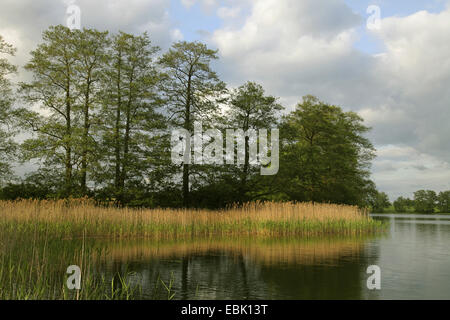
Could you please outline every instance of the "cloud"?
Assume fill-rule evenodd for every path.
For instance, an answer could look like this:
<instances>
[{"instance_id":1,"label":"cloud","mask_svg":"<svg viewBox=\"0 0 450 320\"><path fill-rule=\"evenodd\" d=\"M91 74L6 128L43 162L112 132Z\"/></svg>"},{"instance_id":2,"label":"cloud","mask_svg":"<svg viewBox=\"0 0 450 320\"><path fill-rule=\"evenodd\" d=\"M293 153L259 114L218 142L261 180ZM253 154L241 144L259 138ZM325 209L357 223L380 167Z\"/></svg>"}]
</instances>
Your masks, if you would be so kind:
<instances>
[{"instance_id":1,"label":"cloud","mask_svg":"<svg viewBox=\"0 0 450 320\"><path fill-rule=\"evenodd\" d=\"M187 9L189 9L195 5L195 4L199 3L204 12L210 14L213 10L218 4L218 0L181 0L181 4Z\"/></svg>"},{"instance_id":2,"label":"cloud","mask_svg":"<svg viewBox=\"0 0 450 320\"><path fill-rule=\"evenodd\" d=\"M100 0L96 1L82 0L72 1L81 8L81 26L114 32L120 30L132 33L139 33L148 31L153 42L164 48L170 45L174 35L179 36L177 32L172 29L169 14L170 0L130 0L126 1L118 0ZM67 17L66 13L67 1L43 0L38 1L28 0L3 0L0 12L0 32L6 40L18 48L17 56L13 62L22 66L29 60L29 52L34 49L41 40L42 32L52 25L66 24Z\"/></svg>"},{"instance_id":3,"label":"cloud","mask_svg":"<svg viewBox=\"0 0 450 320\"><path fill-rule=\"evenodd\" d=\"M412 197L413 192L422 189L429 189L437 191L450 190L450 166L447 162L429 154L423 153L416 149L409 146L401 145L389 145L378 148L378 158L374 161L373 172L379 188L389 194L393 200L400 196L405 196Z\"/></svg>"},{"instance_id":4,"label":"cloud","mask_svg":"<svg viewBox=\"0 0 450 320\"><path fill-rule=\"evenodd\" d=\"M196 3L196 0L181 0L182 5L187 8L189 9L191 7Z\"/></svg>"},{"instance_id":5,"label":"cloud","mask_svg":"<svg viewBox=\"0 0 450 320\"><path fill-rule=\"evenodd\" d=\"M179 29L173 29L171 32L171 37L172 41L176 42L179 41L183 40L184 37L182 33Z\"/></svg>"},{"instance_id":6,"label":"cloud","mask_svg":"<svg viewBox=\"0 0 450 320\"><path fill-rule=\"evenodd\" d=\"M394 192L411 192L421 184L437 188L450 187L445 181L450 177L449 161L450 157L450 111L450 44L450 7L439 13L421 11L405 17L388 17L381 20L381 29L371 31L385 47L385 52L373 56L355 49L359 29L365 22L342 1L329 0L321 1L289 1L261 0L252 3L251 12L240 27L229 24L213 32L210 42L219 48L224 64L219 69L225 80L236 86L247 80L253 80L262 83L270 93L282 97L282 102L291 108L306 94L313 94L328 102L359 112L373 130L369 136L378 148L409 145L411 153L405 154L406 160L390 159L386 152L380 152L375 168L374 179L380 186Z\"/></svg>"},{"instance_id":7,"label":"cloud","mask_svg":"<svg viewBox=\"0 0 450 320\"><path fill-rule=\"evenodd\" d=\"M337 80L351 81L361 72L355 68L355 62L359 61L365 66L367 58L352 48L355 35L354 28L361 22L361 18L350 10L343 1L328 0L319 2L312 0L301 1L289 0L284 1L268 0L252 1L251 12L241 27L237 28L232 24L228 24L224 27L215 31L211 38L211 43L219 48L224 67L220 70L224 77L235 85L246 80L259 80L271 91L283 97L297 97L296 101L304 93L313 93L324 97L324 92L330 92L329 97L339 95L339 88L334 87L336 83L343 83Z\"/></svg>"},{"instance_id":8,"label":"cloud","mask_svg":"<svg viewBox=\"0 0 450 320\"><path fill-rule=\"evenodd\" d=\"M381 28L375 35L381 39L386 47L386 51L378 61L377 70L377 76L384 81L383 91L394 98L389 107L398 114L403 114L410 125L411 141L420 151L432 154L443 160L449 161L450 157L450 125L450 113L448 112L450 104L450 93L448 89L450 84L450 46L447 40L450 39L450 7L440 13L435 14L423 11L402 18L394 17L382 19ZM380 109L374 105L375 110ZM403 120L399 119L399 124Z\"/></svg>"},{"instance_id":9,"label":"cloud","mask_svg":"<svg viewBox=\"0 0 450 320\"><path fill-rule=\"evenodd\" d=\"M241 8L239 7L221 7L217 10L217 14L219 18L224 19L232 19L238 17L241 12Z\"/></svg>"}]
</instances>

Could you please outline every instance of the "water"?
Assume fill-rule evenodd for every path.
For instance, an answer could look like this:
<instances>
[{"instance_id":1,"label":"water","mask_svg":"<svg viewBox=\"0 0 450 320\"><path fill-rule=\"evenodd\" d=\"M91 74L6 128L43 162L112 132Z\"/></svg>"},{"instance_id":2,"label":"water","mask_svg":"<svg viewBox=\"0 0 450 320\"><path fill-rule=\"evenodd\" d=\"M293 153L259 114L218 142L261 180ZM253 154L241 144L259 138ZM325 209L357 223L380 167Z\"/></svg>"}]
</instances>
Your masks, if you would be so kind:
<instances>
[{"instance_id":1,"label":"water","mask_svg":"<svg viewBox=\"0 0 450 320\"><path fill-rule=\"evenodd\" d=\"M388 233L370 238L349 239L345 238L331 238L318 240L288 239L259 240L253 239L231 239L162 243L149 243L143 240L112 243L108 243L108 254L102 269L107 274L111 275L117 272L125 274L128 269L137 273L129 276L131 283L142 285L144 297L150 299L166 299L173 294L173 299L450 299L450 216L408 215L374 215L374 219L387 219L390 223ZM378 265L381 269L381 290L369 290L366 283L369 276L366 272L369 265Z\"/></svg>"}]
</instances>

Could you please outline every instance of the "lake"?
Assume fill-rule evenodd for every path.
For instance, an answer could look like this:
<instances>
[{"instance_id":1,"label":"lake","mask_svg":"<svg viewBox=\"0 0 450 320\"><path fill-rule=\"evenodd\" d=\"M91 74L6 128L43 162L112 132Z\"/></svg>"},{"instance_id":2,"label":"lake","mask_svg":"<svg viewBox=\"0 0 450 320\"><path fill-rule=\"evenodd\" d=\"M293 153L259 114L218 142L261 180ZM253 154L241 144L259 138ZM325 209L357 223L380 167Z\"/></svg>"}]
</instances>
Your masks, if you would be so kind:
<instances>
[{"instance_id":1,"label":"lake","mask_svg":"<svg viewBox=\"0 0 450 320\"><path fill-rule=\"evenodd\" d=\"M108 278L117 273L128 275L129 283L141 285L144 298L149 299L316 299L450 299L450 216L440 215L385 214L372 217L389 221L388 231L384 234L365 238L285 239L260 240L251 238L211 239L154 243L143 240L108 242L107 253L98 266L99 273ZM366 283L369 276L366 271L372 264L381 268L381 290L369 290Z\"/></svg>"}]
</instances>

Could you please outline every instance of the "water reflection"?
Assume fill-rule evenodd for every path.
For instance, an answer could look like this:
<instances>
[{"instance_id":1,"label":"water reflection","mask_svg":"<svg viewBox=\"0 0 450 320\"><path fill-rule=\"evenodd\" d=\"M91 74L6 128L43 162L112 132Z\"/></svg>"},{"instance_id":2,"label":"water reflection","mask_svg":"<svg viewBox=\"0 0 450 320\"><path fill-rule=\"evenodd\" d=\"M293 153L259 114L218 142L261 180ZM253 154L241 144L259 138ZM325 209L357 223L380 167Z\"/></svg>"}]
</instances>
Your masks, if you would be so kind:
<instances>
[{"instance_id":1,"label":"water reflection","mask_svg":"<svg viewBox=\"0 0 450 320\"><path fill-rule=\"evenodd\" d=\"M144 299L168 299L168 293L160 283L171 284L170 294L175 293L174 299L450 299L450 216L408 215L381 215L374 218L387 220L391 223L386 234L370 238L286 239L257 239L247 238L225 239L207 239L196 241L173 242L125 241L98 243L94 245L107 248L107 253L103 254L98 265L99 272L107 278L117 272L124 274L131 270L137 272L130 278L133 283L142 285ZM369 276L366 272L369 265L377 265L381 267L382 281L381 291L367 289L366 283Z\"/></svg>"},{"instance_id":2,"label":"water reflection","mask_svg":"<svg viewBox=\"0 0 450 320\"><path fill-rule=\"evenodd\" d=\"M173 282L172 289L175 293L174 299L361 299L362 267L359 262L364 251L364 243L368 240L361 238L331 238L322 240L286 239L256 240L252 239L238 239L234 240L214 239L187 242L159 243L140 241L117 242L108 244L108 259L104 261L107 273L125 272L124 266L136 272L132 280L142 285L145 299L165 298L165 292L155 289L161 279L165 283Z\"/></svg>"},{"instance_id":3,"label":"water reflection","mask_svg":"<svg viewBox=\"0 0 450 320\"><path fill-rule=\"evenodd\" d=\"M384 284L378 298L385 299L450 299L450 216L414 215L398 215L376 216L377 219L389 219L391 226L391 232L387 238L368 242L367 247L376 247L378 251L378 263L382 269Z\"/></svg>"}]
</instances>

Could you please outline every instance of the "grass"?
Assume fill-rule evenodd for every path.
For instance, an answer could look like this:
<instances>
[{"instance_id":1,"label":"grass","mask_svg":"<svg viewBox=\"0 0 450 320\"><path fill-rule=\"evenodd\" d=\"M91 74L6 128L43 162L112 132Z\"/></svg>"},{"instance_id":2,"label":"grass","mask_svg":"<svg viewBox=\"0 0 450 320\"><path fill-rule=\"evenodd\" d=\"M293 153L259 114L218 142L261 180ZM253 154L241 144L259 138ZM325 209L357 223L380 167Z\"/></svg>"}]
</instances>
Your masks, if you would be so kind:
<instances>
[{"instance_id":1,"label":"grass","mask_svg":"<svg viewBox=\"0 0 450 320\"><path fill-rule=\"evenodd\" d=\"M114 247L106 244L128 240L156 243L159 248L168 254L190 249L206 250L216 248L241 253L255 247L243 246L243 239L257 240L263 243L278 239L348 236L352 237L377 233L384 230L385 224L370 218L367 213L355 207L324 204L298 203L250 203L240 208L236 207L219 211L198 210L134 209L95 206L89 199L54 201L0 201L0 299L36 300L40 299L77 300L142 299L142 281L138 275L123 269L116 273L107 273L105 266L122 253L115 251ZM288 247L259 246L252 254L266 261L278 260L278 252L306 251L300 244ZM171 278L157 280L152 295L154 299L176 299L173 287L175 279ZM67 270L68 265L79 265L82 271L82 289L73 291L66 288ZM324 256L332 256L340 250L326 247L322 250ZM150 246L143 253L153 254L154 247ZM174 246L160 247L164 243L174 243ZM318 258L316 249L310 256ZM100 246L92 245L97 242L105 244ZM180 241L186 245L180 247ZM188 243L198 243L192 246Z\"/></svg>"}]
</instances>

